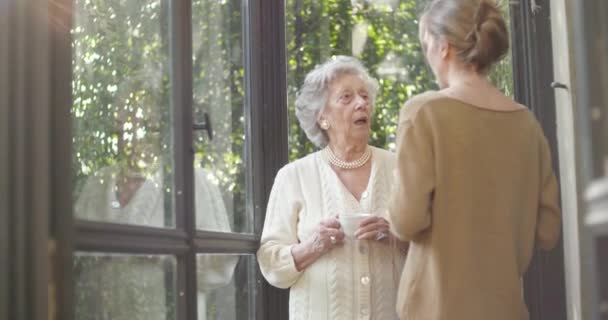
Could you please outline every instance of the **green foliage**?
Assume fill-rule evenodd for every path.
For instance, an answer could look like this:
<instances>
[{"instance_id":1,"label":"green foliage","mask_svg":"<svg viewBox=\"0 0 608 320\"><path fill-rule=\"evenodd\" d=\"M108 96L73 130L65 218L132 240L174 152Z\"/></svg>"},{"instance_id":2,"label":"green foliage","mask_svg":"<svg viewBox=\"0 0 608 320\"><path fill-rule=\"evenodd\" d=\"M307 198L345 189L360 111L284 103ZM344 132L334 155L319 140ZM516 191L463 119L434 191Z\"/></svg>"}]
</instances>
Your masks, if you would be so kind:
<instances>
[{"instance_id":1,"label":"green foliage","mask_svg":"<svg viewBox=\"0 0 608 320\"><path fill-rule=\"evenodd\" d=\"M371 129L370 143L379 147L393 149L399 110L408 99L415 95L430 89L436 89L433 77L424 59L418 37L418 17L426 1L418 0L377 1L311 0L287 0L286 5L287 16L286 23L287 30L289 134L289 159L294 160L315 150L314 145L307 139L296 118L294 102L297 91L303 82L305 75L317 65L325 61L334 55L351 55L359 58L379 82L380 87L375 106L374 119ZM510 56L497 66L491 75L491 80L507 94L512 95L512 76ZM508 8L505 1L504 8Z\"/></svg>"},{"instance_id":2,"label":"green foliage","mask_svg":"<svg viewBox=\"0 0 608 320\"><path fill-rule=\"evenodd\" d=\"M382 147L389 147L394 138L399 109L407 99L416 94L433 87L433 82L421 53L418 40L417 19L419 8L417 2L412 0L395 1L386 5L374 5L365 1L326 1L302 0L288 0L286 5L287 17L288 89L290 122L289 149L289 157L293 160L313 151L315 147L307 139L295 118L294 103L296 92L301 85L306 74L318 64L323 62L333 55L352 55L362 60L372 75L379 81L380 87L375 106L375 116L372 125L371 144Z\"/></svg>"},{"instance_id":3,"label":"green foliage","mask_svg":"<svg viewBox=\"0 0 608 320\"><path fill-rule=\"evenodd\" d=\"M233 231L242 232L250 232L251 220L247 215L245 194L246 190L245 179L246 171L245 160L245 90L244 47L241 5L240 1L220 1L196 0L192 2L193 58L193 96L195 121L201 122L206 112L210 117L215 137L212 142L205 132L196 132L194 136L195 166L208 168L213 174L223 193L224 201L234 225Z\"/></svg>"},{"instance_id":4,"label":"green foliage","mask_svg":"<svg viewBox=\"0 0 608 320\"><path fill-rule=\"evenodd\" d=\"M73 93L74 101L72 109L74 132L73 142L74 194L76 199L87 178L108 166L117 166L125 170L143 172L149 176L162 165L165 176L166 226L173 226L172 201L173 143L172 108L182 108L171 104L171 67L170 44L172 36L169 32L169 0L148 0L137 2L125 0L76 0L73 35ZM195 122L202 122L204 114L210 114L216 138L211 142L205 132L196 132L194 136L195 166L209 168L223 193L224 201L230 213L236 231L249 231L251 223L245 214L244 115L244 70L241 1L223 1L194 0L192 4L193 112Z\"/></svg>"},{"instance_id":5,"label":"green foliage","mask_svg":"<svg viewBox=\"0 0 608 320\"><path fill-rule=\"evenodd\" d=\"M169 82L167 37L166 22L166 7L162 9L160 1L148 0L137 3L124 0L76 0L75 26L72 31L73 43L73 79L72 84L74 101L72 106L73 124L73 156L75 195L77 195L88 175L93 175L103 167L115 165L139 171L154 170L163 154L170 159L171 144L169 130L168 86Z\"/></svg>"},{"instance_id":6,"label":"green foliage","mask_svg":"<svg viewBox=\"0 0 608 320\"><path fill-rule=\"evenodd\" d=\"M492 71L489 76L491 82L499 88L500 88L505 95L512 97L514 97L513 85L512 54L511 50L509 50L504 59L497 64ZM499 4L502 10L504 19L507 23L508 29L511 30L510 25L510 15L508 1L500 1Z\"/></svg>"}]
</instances>

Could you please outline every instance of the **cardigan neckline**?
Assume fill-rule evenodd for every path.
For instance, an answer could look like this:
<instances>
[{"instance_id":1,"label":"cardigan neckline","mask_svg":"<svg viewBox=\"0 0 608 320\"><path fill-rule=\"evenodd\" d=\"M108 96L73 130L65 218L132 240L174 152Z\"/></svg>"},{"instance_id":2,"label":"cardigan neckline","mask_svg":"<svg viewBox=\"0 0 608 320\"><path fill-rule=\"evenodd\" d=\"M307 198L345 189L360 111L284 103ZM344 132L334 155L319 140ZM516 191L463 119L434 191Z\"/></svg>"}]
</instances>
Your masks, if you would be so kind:
<instances>
[{"instance_id":1,"label":"cardigan neckline","mask_svg":"<svg viewBox=\"0 0 608 320\"><path fill-rule=\"evenodd\" d=\"M327 170L331 172L332 179L335 179L335 182L340 189L354 202L361 206L363 201L365 197L359 199L353 194L348 189L344 184L338 175L333 169L328 161L324 159L320 152L318 152L316 157L320 157L319 161L325 168ZM376 178L378 169L377 160L378 154L376 148L372 146L370 146L372 153L370 160L371 162L370 174L367 183L366 187L362 193L362 195L367 193L369 198L371 194L374 182Z\"/></svg>"}]
</instances>

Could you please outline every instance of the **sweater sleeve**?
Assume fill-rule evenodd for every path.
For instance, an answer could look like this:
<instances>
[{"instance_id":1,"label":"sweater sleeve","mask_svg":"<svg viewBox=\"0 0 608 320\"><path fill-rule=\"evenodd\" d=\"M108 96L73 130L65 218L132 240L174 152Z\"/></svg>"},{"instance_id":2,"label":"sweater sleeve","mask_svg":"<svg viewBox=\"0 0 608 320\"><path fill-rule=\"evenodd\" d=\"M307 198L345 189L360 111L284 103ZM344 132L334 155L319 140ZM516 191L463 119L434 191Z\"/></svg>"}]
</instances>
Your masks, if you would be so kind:
<instances>
[{"instance_id":1,"label":"sweater sleeve","mask_svg":"<svg viewBox=\"0 0 608 320\"><path fill-rule=\"evenodd\" d=\"M302 207L302 202L296 194L292 184L297 182L289 179L284 167L277 175L270 195L266 213L266 217L257 256L261 271L267 281L274 286L281 288L289 288L299 279L301 272L296 269L295 262L291 253L292 246L298 243L297 232L297 225L299 213Z\"/></svg>"},{"instance_id":2,"label":"sweater sleeve","mask_svg":"<svg viewBox=\"0 0 608 320\"><path fill-rule=\"evenodd\" d=\"M556 244L559 238L561 226L561 212L559 206L559 192L556 178L552 168L551 156L549 146L547 141L541 131L541 184L539 199L540 200L538 212L538 218L536 230L536 242L541 249L548 250L552 249Z\"/></svg>"},{"instance_id":3,"label":"sweater sleeve","mask_svg":"<svg viewBox=\"0 0 608 320\"><path fill-rule=\"evenodd\" d=\"M431 201L435 186L435 175L432 132L429 124L418 111L411 115L405 114L399 123L397 142L397 170L396 174L397 186L390 207L390 217L392 232L402 240L412 240L431 225ZM404 108L408 108L407 104Z\"/></svg>"}]
</instances>

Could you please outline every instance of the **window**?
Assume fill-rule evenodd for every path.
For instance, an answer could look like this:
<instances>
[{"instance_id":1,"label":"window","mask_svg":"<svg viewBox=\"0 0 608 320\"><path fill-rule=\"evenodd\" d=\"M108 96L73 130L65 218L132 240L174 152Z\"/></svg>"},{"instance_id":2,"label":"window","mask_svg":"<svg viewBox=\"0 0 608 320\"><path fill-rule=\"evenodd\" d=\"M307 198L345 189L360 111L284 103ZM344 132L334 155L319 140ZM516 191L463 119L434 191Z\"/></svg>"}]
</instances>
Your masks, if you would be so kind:
<instances>
[{"instance_id":1,"label":"window","mask_svg":"<svg viewBox=\"0 0 608 320\"><path fill-rule=\"evenodd\" d=\"M245 1L100 0L75 0L71 32L72 58L72 161L73 209L77 227L73 265L75 319L205 319L256 319L256 302L260 289L254 254L257 247L259 230L254 229L255 210L252 160L261 153L252 149L253 128L262 124L251 122L252 104L248 87L254 76L248 65L252 55L248 43L252 12Z\"/></svg>"},{"instance_id":2,"label":"window","mask_svg":"<svg viewBox=\"0 0 608 320\"><path fill-rule=\"evenodd\" d=\"M287 76L288 85L289 129L289 152L290 160L294 160L314 150L314 146L310 143L301 129L295 116L295 97L307 73L317 65L336 55L347 55L358 57L370 71L371 75L379 81L380 88L376 102L369 144L388 149L394 149L396 125L398 121L399 110L410 97L427 90L436 88L433 76L426 63L420 47L418 36L418 17L424 8L426 1L416 0L315 0L311 1L299 0L286 0ZM510 53L492 72L490 78L506 95L513 96L513 74ZM505 18L509 22L509 8L507 2L502 2Z\"/></svg>"},{"instance_id":3,"label":"window","mask_svg":"<svg viewBox=\"0 0 608 320\"><path fill-rule=\"evenodd\" d=\"M173 153L170 98L172 86L170 75L169 11L167 5L158 0L124 4L120 1L95 1L77 0L75 4L74 25L72 30L73 48L73 79L72 83L73 105L72 111L74 128L73 149L75 216L80 219L155 227L175 227L175 216L173 210Z\"/></svg>"},{"instance_id":4,"label":"window","mask_svg":"<svg viewBox=\"0 0 608 320\"><path fill-rule=\"evenodd\" d=\"M245 44L243 34L243 15L241 9L241 1L219 1L200 0L192 2L193 111L195 123L204 123L206 131L194 131L195 175L205 175L220 189L230 228L234 232L252 233L252 211L247 209L246 170L247 170L245 106L245 62L244 58ZM214 225L204 223L210 219L198 219L196 227L202 230L226 231L221 224ZM213 190L201 190L194 199L202 199L195 203L197 210L208 201L201 201L206 194L213 194ZM224 209L214 208L216 212Z\"/></svg>"}]
</instances>

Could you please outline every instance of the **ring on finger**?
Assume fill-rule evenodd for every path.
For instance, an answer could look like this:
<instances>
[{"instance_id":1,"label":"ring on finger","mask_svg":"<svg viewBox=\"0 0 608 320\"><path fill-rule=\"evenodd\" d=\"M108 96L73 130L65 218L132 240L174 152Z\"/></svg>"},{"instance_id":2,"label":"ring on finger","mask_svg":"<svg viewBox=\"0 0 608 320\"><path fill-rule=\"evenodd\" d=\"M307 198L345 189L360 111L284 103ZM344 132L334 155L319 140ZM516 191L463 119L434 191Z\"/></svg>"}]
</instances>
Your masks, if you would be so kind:
<instances>
[{"instance_id":1,"label":"ring on finger","mask_svg":"<svg viewBox=\"0 0 608 320\"><path fill-rule=\"evenodd\" d=\"M378 231L376 234L375 240L378 241L380 241L386 238L387 237L388 237L387 233L384 231Z\"/></svg>"},{"instance_id":2,"label":"ring on finger","mask_svg":"<svg viewBox=\"0 0 608 320\"><path fill-rule=\"evenodd\" d=\"M332 245L335 245L337 242L337 240L335 236L330 236L330 241Z\"/></svg>"}]
</instances>

